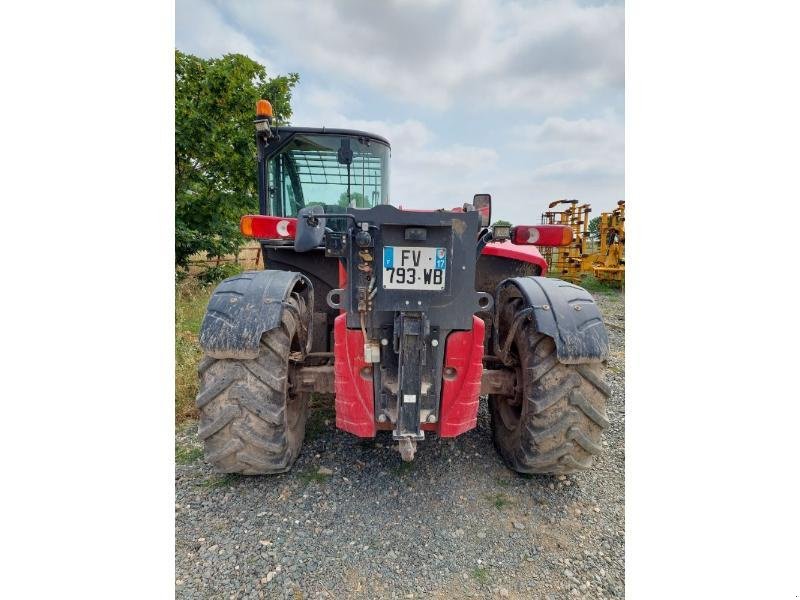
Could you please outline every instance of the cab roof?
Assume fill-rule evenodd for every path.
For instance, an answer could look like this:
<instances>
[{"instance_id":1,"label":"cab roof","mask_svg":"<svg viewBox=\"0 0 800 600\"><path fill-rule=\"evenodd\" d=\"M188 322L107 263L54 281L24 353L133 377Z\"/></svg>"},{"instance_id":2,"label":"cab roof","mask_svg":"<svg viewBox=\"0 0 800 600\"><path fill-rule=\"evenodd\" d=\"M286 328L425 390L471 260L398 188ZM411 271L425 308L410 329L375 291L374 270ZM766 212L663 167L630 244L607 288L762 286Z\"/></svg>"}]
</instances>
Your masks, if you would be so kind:
<instances>
[{"instance_id":1,"label":"cab roof","mask_svg":"<svg viewBox=\"0 0 800 600\"><path fill-rule=\"evenodd\" d=\"M375 134L358 130L320 127L322 128L283 126L278 126L277 130L279 134L292 134L333 135L357 137L365 138L385 145L391 149L390 142L382 136Z\"/></svg>"}]
</instances>

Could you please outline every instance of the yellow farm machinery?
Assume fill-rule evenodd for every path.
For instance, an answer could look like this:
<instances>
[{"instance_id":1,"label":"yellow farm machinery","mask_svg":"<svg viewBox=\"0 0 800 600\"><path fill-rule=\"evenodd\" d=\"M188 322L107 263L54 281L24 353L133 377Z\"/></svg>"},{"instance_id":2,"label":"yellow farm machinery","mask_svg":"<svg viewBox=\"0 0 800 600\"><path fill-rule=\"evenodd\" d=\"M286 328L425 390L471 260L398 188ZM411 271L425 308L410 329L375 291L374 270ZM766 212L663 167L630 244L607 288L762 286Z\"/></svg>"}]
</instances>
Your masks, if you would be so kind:
<instances>
[{"instance_id":1,"label":"yellow farm machinery","mask_svg":"<svg viewBox=\"0 0 800 600\"><path fill-rule=\"evenodd\" d=\"M615 210L610 213L602 213L599 225L599 251L592 265L593 276L602 281L623 283L625 266L624 250L625 246L625 200L620 200Z\"/></svg>"},{"instance_id":2,"label":"yellow farm machinery","mask_svg":"<svg viewBox=\"0 0 800 600\"><path fill-rule=\"evenodd\" d=\"M624 283L624 243L625 201L619 201L617 208L610 212L601 213L597 231L597 239L593 239L589 229L591 208L589 203L579 204L578 200L561 199L550 203L547 211L542 214L541 220L542 224L556 224L569 226L573 232L573 239L570 246L543 248L543 255L548 263L550 273L574 282L580 282L583 276L591 275L601 281L619 284ZM552 210L560 205L567 205L563 210Z\"/></svg>"}]
</instances>

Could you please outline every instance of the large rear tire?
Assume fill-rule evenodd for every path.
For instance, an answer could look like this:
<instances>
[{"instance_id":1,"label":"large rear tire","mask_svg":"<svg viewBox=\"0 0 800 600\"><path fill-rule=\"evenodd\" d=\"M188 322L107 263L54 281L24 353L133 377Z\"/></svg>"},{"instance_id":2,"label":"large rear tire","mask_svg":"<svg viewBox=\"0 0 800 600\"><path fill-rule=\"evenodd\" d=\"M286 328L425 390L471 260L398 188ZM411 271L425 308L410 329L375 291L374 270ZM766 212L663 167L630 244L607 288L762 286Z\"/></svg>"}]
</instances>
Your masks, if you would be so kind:
<instances>
[{"instance_id":1,"label":"large rear tire","mask_svg":"<svg viewBox=\"0 0 800 600\"><path fill-rule=\"evenodd\" d=\"M587 469L591 466L594 456L601 452L601 433L609 424L606 412L606 400L611 391L602 379L602 365L595 363L575 365L562 364L558 359L553 339L536 331L533 322L525 321L517 330L512 345L517 361L517 379L520 383L515 397L490 396L489 400L494 444L507 466L516 472L536 474L567 474ZM512 299L504 310L500 321L510 322L522 306L520 299Z\"/></svg>"},{"instance_id":2,"label":"large rear tire","mask_svg":"<svg viewBox=\"0 0 800 600\"><path fill-rule=\"evenodd\" d=\"M206 355L199 364L200 390L196 400L200 413L198 435L204 443L206 461L213 465L217 472L253 475L282 473L288 471L299 455L304 437L308 406L308 394L292 394L291 389L290 357L297 347L296 334L299 329L298 319L305 312L302 298L294 294L288 301L283 314L281 326L264 333L261 339L259 356L253 360L215 359Z\"/></svg>"}]
</instances>

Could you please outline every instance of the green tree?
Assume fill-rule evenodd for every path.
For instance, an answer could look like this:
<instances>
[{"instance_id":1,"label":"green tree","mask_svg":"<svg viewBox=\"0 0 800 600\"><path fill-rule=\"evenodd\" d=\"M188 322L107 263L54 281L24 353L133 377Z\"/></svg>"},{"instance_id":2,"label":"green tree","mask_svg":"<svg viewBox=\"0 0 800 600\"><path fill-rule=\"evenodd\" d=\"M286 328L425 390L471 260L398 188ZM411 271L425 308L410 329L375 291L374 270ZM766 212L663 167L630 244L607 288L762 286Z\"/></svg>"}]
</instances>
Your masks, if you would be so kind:
<instances>
[{"instance_id":1,"label":"green tree","mask_svg":"<svg viewBox=\"0 0 800 600\"><path fill-rule=\"evenodd\" d=\"M501 219L496 221L491 225L494 226L506 226L510 227L512 226L511 222L504 220Z\"/></svg>"},{"instance_id":2,"label":"green tree","mask_svg":"<svg viewBox=\"0 0 800 600\"><path fill-rule=\"evenodd\" d=\"M362 193L358 192L351 191L350 195L350 199L354 204L355 207L360 208L368 208L367 198ZM351 204L348 202L347 191L341 193L338 201L338 205L346 208Z\"/></svg>"},{"instance_id":3,"label":"green tree","mask_svg":"<svg viewBox=\"0 0 800 600\"><path fill-rule=\"evenodd\" d=\"M600 216L591 219L588 227L589 237L594 240L599 240L599 234Z\"/></svg>"},{"instance_id":4,"label":"green tree","mask_svg":"<svg viewBox=\"0 0 800 600\"><path fill-rule=\"evenodd\" d=\"M244 241L237 228L241 215L258 210L256 183L256 151L253 123L256 101L260 98L270 99L277 123L286 123L292 114L290 103L292 91L300 77L295 73L269 78L263 66L242 54L227 54L220 58L204 59L175 50L175 129L176 265L186 266L189 257L196 252L205 251L212 257L237 252Z\"/></svg>"}]
</instances>

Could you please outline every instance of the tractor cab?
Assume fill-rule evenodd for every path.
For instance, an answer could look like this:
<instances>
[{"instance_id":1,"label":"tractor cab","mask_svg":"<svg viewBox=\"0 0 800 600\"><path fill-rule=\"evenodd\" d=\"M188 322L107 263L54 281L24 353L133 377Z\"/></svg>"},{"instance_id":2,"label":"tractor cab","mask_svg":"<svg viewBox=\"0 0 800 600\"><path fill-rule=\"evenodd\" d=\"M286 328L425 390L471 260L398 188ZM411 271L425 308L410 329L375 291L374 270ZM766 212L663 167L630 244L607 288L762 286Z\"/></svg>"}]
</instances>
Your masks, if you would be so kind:
<instances>
[{"instance_id":1,"label":"tractor cab","mask_svg":"<svg viewBox=\"0 0 800 600\"><path fill-rule=\"evenodd\" d=\"M279 127L274 129L270 139L260 142L267 180L261 205L261 214L282 217L296 217L301 209L320 205L326 213L341 213L350 208L368 209L389 202L390 143L381 136L354 130L315 128ZM341 229L345 222L330 222L333 230Z\"/></svg>"},{"instance_id":2,"label":"tractor cab","mask_svg":"<svg viewBox=\"0 0 800 600\"><path fill-rule=\"evenodd\" d=\"M338 313L326 304L326 294L340 286L340 268L338 259L326 256L322 246L303 253L294 252L294 229L300 211L314 209L330 214L343 213L350 209L369 209L389 202L389 185L391 148L388 140L378 135L356 130L304 127L274 126L269 117L259 114L255 122L258 157L258 193L260 214L272 218L275 230L261 235L250 235L260 241L266 268L306 274L314 286L313 337L312 347L314 351L330 351L333 346L333 320ZM328 219L325 227L332 232L344 232L349 224L345 219Z\"/></svg>"}]
</instances>

